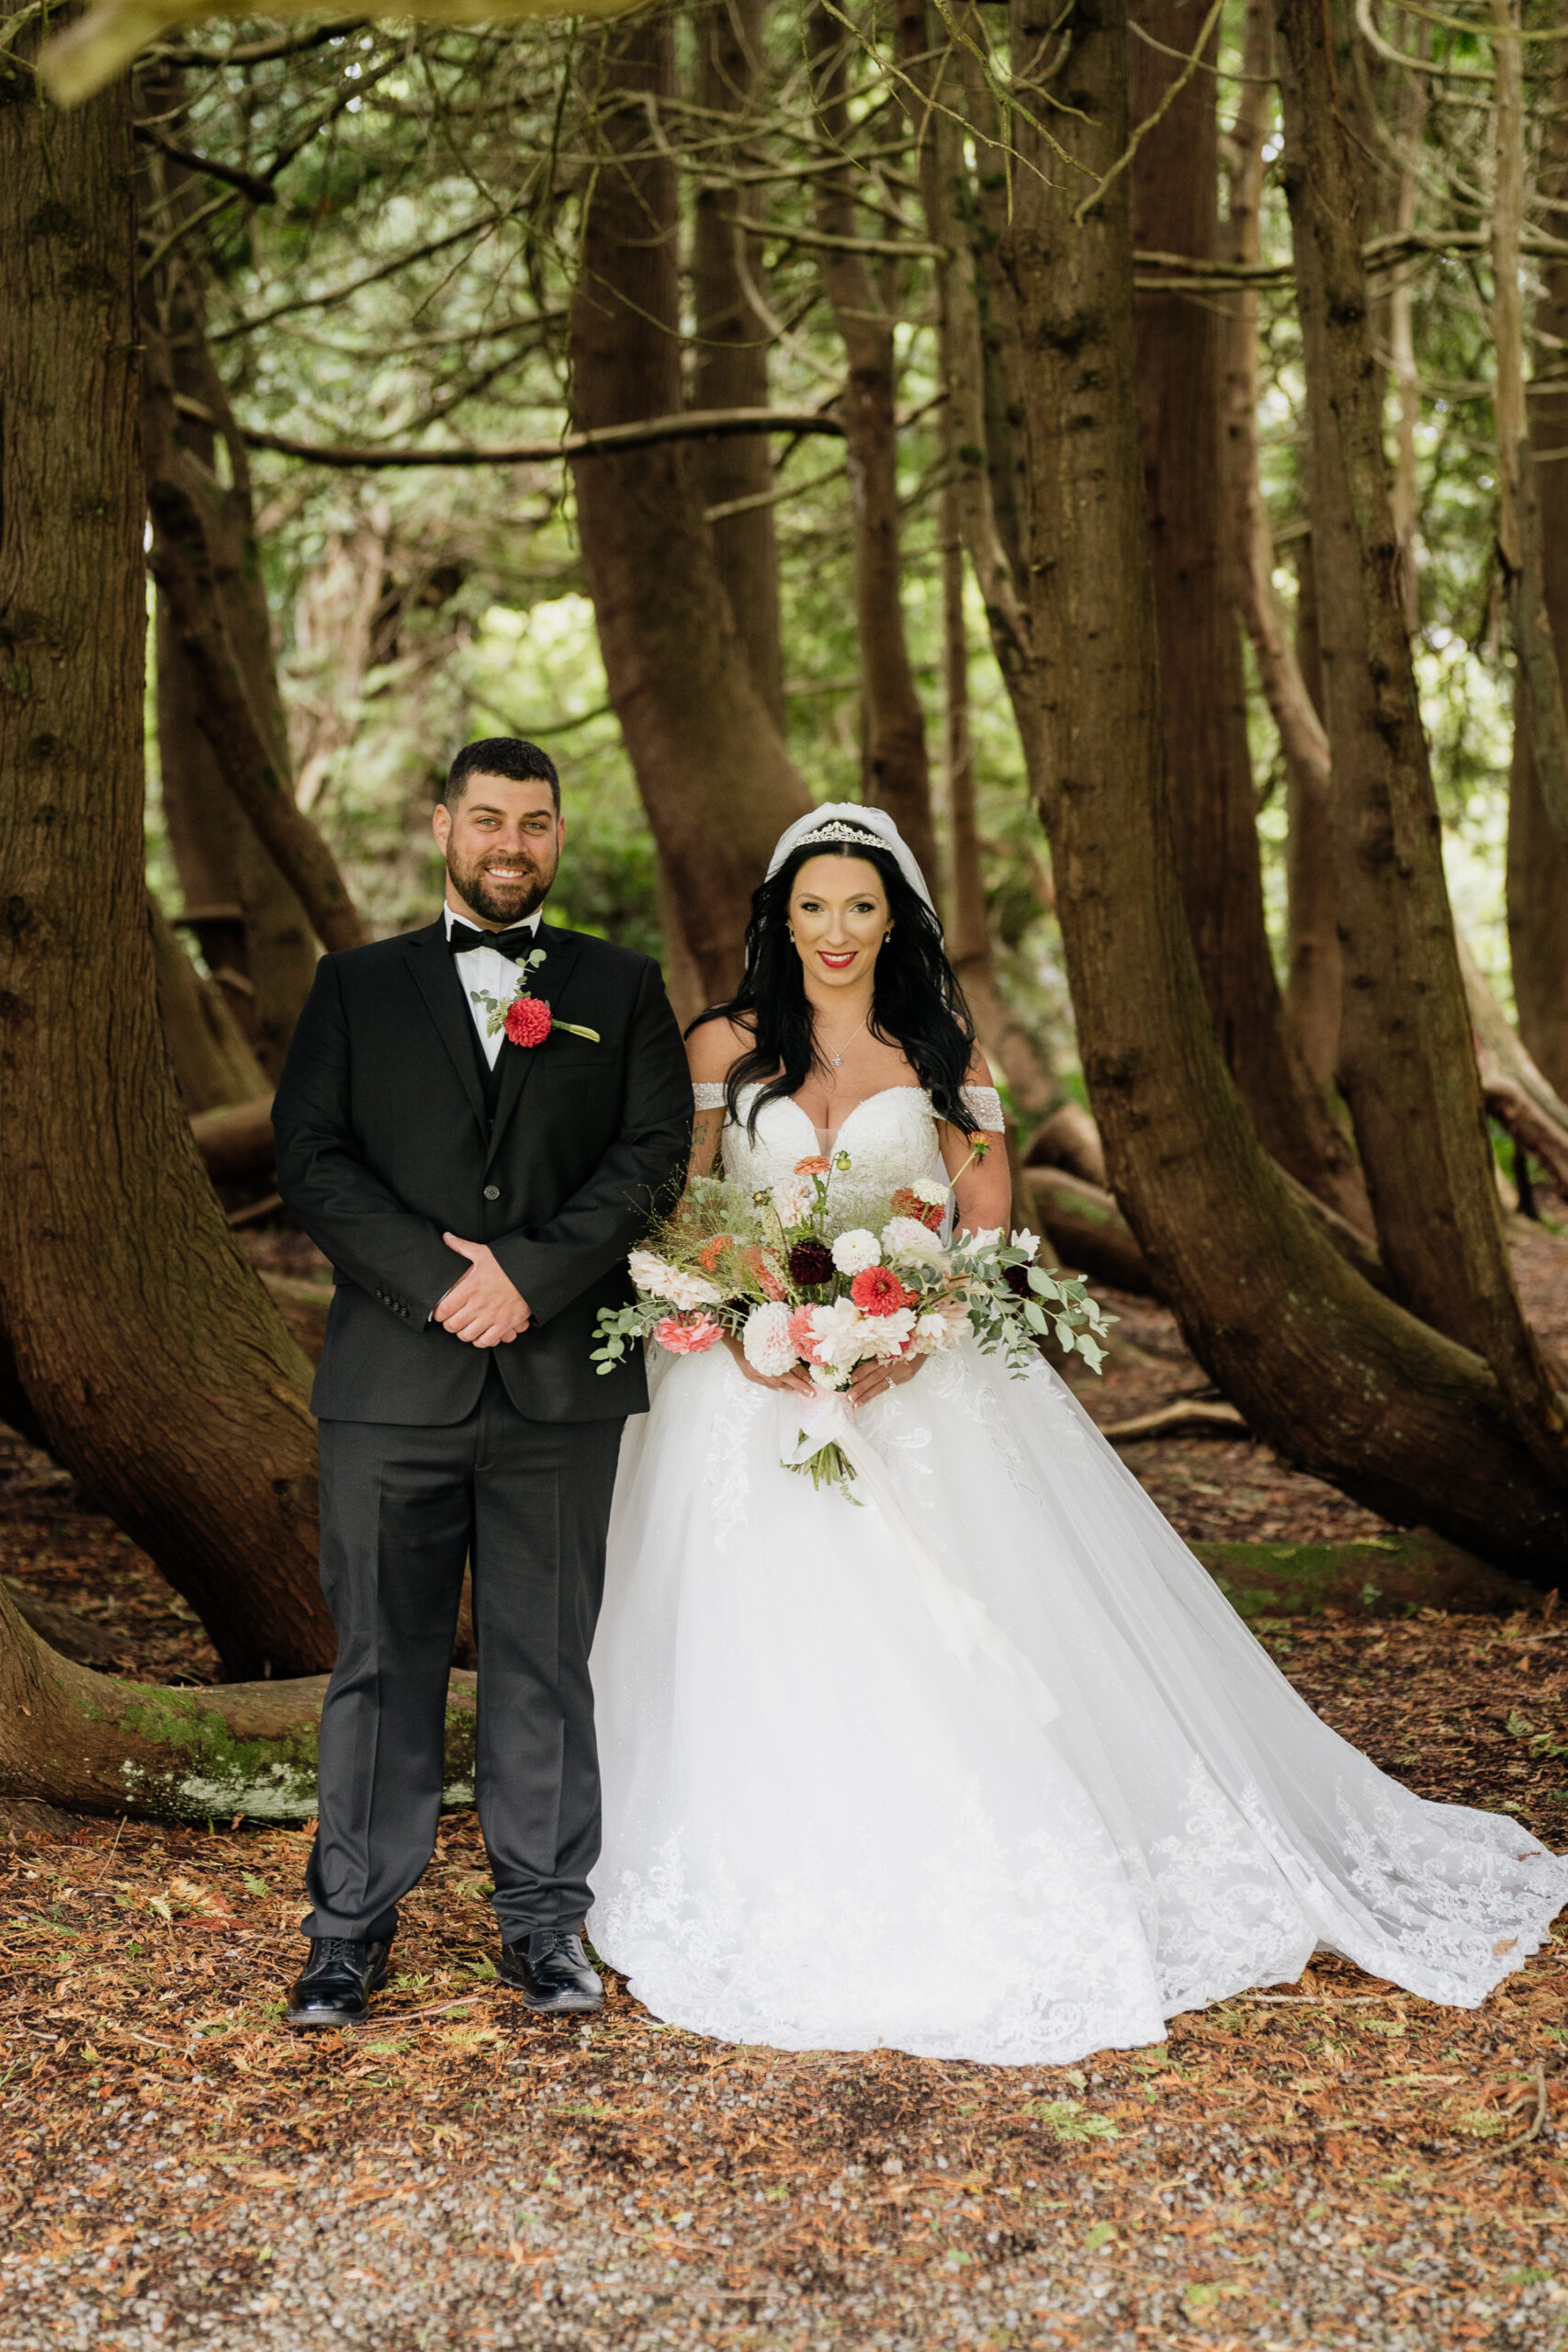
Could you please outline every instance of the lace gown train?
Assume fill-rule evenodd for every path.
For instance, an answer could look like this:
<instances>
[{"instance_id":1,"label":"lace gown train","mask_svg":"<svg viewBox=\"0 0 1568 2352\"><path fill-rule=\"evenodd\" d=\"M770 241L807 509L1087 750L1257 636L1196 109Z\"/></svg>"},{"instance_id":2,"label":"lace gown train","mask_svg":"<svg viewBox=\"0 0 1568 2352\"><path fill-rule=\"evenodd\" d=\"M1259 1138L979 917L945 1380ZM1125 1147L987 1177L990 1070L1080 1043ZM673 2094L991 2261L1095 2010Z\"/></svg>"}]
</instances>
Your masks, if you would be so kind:
<instances>
[{"instance_id":1,"label":"lace gown train","mask_svg":"<svg viewBox=\"0 0 1568 2352\"><path fill-rule=\"evenodd\" d=\"M606 1595L592 1661L604 1786L605 1840L590 1932L660 2018L728 2040L1041 2064L1160 2040L1170 2015L1294 1975L1324 1947L1435 2001L1472 2007L1541 1943L1568 1891L1568 1867L1507 1816L1418 1800L1323 1724L1292 1689L1056 1375L1041 1363L1019 1380L966 1340L858 1415L927 1556L987 1611L1004 1642L955 1651L897 1533L874 1504L858 1506L780 1466L777 1398L743 1380L726 1352L657 1361L652 1410L627 1426L612 1521ZM853 1165L836 1183L877 1193L941 1167L929 1101L902 1087L863 1102L838 1135ZM769 1105L753 1141L726 1126L726 1170L750 1185L771 1182L815 1148L815 1133L797 1105ZM1043 1681L1057 1712L1030 1702ZM1009 1645L1033 1673L1008 1670Z\"/></svg>"}]
</instances>

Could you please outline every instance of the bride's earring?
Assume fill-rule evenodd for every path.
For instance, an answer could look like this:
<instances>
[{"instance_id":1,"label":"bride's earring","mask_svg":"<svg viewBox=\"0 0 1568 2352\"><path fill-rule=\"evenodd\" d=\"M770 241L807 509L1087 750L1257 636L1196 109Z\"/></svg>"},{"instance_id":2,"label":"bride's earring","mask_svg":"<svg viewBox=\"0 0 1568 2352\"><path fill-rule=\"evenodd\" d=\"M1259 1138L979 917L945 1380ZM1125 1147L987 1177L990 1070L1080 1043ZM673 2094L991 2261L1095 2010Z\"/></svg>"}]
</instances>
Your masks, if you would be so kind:
<instances>
[{"instance_id":1,"label":"bride's earring","mask_svg":"<svg viewBox=\"0 0 1568 2352\"><path fill-rule=\"evenodd\" d=\"M886 944L890 941L892 933L892 925L890 924L885 932L883 937L883 944Z\"/></svg>"},{"instance_id":2,"label":"bride's earring","mask_svg":"<svg viewBox=\"0 0 1568 2352\"><path fill-rule=\"evenodd\" d=\"M795 940L795 935L792 925L786 923L786 931L790 941L793 944Z\"/></svg>"}]
</instances>

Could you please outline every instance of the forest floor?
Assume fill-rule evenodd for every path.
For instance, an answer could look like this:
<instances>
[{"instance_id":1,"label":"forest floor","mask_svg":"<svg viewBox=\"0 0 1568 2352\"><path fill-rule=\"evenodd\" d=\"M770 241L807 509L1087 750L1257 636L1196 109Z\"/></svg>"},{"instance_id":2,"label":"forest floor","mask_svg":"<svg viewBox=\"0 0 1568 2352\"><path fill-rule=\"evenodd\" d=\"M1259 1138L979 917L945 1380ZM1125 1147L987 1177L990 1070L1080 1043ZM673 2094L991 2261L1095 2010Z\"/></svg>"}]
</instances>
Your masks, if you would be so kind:
<instances>
[{"instance_id":1,"label":"forest floor","mask_svg":"<svg viewBox=\"0 0 1568 2352\"><path fill-rule=\"evenodd\" d=\"M299 1881L310 1829L177 1829L98 1821L10 1833L0 1939L7 1990L0 2036L0 2347L314 2352L326 2344L412 2352L458 2347L863 2347L1067 2346L1224 2352L1312 2345L1396 2351L1568 2346L1568 1926L1475 2013L1439 2009L1335 1962L1173 2022L1166 2042L1062 2068L1002 2069L909 2058L729 2048L658 2025L612 1976L607 2009L592 2026L534 2022L492 1976L484 1855L471 1815L453 1815L406 1914L395 1981L361 2033L295 2039L278 2026L282 1989L299 1962ZM1568 1847L1568 1629L1550 1604L1503 1616L1330 1612L1256 1622L1282 1668L1327 1721L1422 1795L1510 1812L1553 1846ZM152 1679L214 1679L217 1664L188 1612L61 1471L0 1431L0 1570L96 1627L100 1663ZM1126 1459L1190 1539L1382 1540L1392 1530L1245 1440L1171 1439L1129 1448ZM1092 1401L1109 1421L1203 1385L1168 1316L1120 1299L1132 1353ZM1525 1240L1520 1270L1542 1323L1568 1347L1567 1253ZM848 1923L845 1965L874 1966Z\"/></svg>"}]
</instances>

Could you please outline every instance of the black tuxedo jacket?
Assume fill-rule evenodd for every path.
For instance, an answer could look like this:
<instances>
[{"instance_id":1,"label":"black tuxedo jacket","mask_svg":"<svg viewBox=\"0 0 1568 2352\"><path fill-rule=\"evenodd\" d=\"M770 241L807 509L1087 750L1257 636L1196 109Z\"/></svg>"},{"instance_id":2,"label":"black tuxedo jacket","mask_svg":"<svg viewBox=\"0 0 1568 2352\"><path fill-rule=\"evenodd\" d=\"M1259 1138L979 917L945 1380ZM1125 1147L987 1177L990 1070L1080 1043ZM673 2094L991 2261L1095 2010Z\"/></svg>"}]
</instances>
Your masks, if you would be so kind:
<instances>
[{"instance_id":1,"label":"black tuxedo jacket","mask_svg":"<svg viewBox=\"0 0 1568 2352\"><path fill-rule=\"evenodd\" d=\"M274 1108L279 1193L333 1263L336 1284L311 1405L321 1419L442 1426L462 1420L477 1404L492 1353L513 1403L528 1418L547 1421L601 1419L647 1409L640 1350L604 1377L590 1360L598 1309L633 1297L624 1261L656 1208L672 1204L692 1139L692 1092L682 1041L656 965L638 953L541 923L531 988L558 1016L599 1032L599 1045L557 1031L536 1049L503 1042L491 1083L460 977L440 920L425 930L323 957L287 1057ZM443 1230L488 1244L533 1311L530 1328L511 1344L480 1351L430 1321L432 1311L469 1262L443 1244Z\"/></svg>"}]
</instances>

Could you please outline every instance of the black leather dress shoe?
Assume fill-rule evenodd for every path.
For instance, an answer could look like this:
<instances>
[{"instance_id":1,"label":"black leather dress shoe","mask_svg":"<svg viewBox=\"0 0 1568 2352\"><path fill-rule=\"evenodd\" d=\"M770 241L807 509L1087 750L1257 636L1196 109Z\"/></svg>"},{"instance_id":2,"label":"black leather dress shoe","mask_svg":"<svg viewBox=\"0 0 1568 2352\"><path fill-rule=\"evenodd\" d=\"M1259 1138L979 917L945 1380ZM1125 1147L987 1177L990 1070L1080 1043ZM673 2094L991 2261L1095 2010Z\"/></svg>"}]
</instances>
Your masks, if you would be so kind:
<instances>
[{"instance_id":1,"label":"black leather dress shoe","mask_svg":"<svg viewBox=\"0 0 1568 2352\"><path fill-rule=\"evenodd\" d=\"M292 1988L285 2022L294 2029L310 2030L342 2028L365 2021L369 2012L369 1997L387 1982L390 1943L327 1937L313 1939L311 1957Z\"/></svg>"},{"instance_id":2,"label":"black leather dress shoe","mask_svg":"<svg viewBox=\"0 0 1568 2352\"><path fill-rule=\"evenodd\" d=\"M502 1980L520 1989L526 2006L536 2012L559 2015L597 2012L604 2005L603 1982L587 1959L580 1934L558 1930L543 1930L502 1946L497 1972Z\"/></svg>"}]
</instances>

